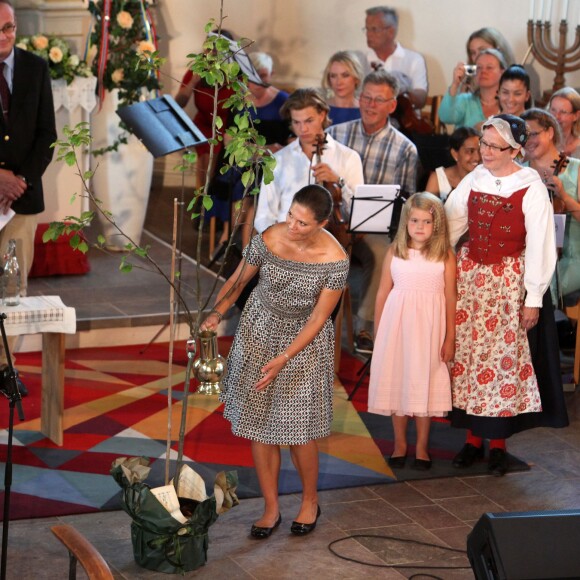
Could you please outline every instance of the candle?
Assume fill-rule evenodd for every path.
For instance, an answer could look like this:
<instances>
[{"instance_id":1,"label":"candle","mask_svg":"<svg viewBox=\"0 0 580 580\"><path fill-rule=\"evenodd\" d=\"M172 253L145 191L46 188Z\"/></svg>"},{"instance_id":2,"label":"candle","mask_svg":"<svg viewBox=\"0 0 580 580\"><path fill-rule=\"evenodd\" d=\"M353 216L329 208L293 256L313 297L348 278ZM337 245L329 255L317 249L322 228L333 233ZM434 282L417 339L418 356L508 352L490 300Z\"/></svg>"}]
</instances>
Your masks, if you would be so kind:
<instances>
[{"instance_id":1,"label":"candle","mask_svg":"<svg viewBox=\"0 0 580 580\"><path fill-rule=\"evenodd\" d=\"M544 0L540 0L539 6L539 10L537 20L541 22L542 18L544 10Z\"/></svg>"},{"instance_id":2,"label":"candle","mask_svg":"<svg viewBox=\"0 0 580 580\"><path fill-rule=\"evenodd\" d=\"M535 15L535 0L530 0L530 13L529 20L532 20L533 22Z\"/></svg>"},{"instance_id":3,"label":"candle","mask_svg":"<svg viewBox=\"0 0 580 580\"><path fill-rule=\"evenodd\" d=\"M561 18L561 20L567 20L569 4L569 0L564 0L563 6L563 10Z\"/></svg>"},{"instance_id":4,"label":"candle","mask_svg":"<svg viewBox=\"0 0 580 580\"><path fill-rule=\"evenodd\" d=\"M552 0L547 0L546 9L544 17L545 22L551 22L552 12Z\"/></svg>"}]
</instances>

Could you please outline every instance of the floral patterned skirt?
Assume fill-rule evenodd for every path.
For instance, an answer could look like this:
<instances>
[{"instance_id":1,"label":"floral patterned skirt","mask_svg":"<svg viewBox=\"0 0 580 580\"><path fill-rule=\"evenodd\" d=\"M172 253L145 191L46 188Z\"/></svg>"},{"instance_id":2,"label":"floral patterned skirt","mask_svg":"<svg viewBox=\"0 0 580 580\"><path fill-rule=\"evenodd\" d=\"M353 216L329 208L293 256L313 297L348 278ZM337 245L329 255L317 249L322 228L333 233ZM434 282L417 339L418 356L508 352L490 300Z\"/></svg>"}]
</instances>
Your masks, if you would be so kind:
<instances>
[{"instance_id":1,"label":"floral patterned skirt","mask_svg":"<svg viewBox=\"0 0 580 580\"><path fill-rule=\"evenodd\" d=\"M500 264L484 265L475 262L469 258L467 248L463 247L459 252L457 274L458 296L456 315L456 352L452 372L452 386L453 406L469 415L485 417L511 417L525 413L541 412L542 408L538 385L531 358L527 334L520 324L520 317L525 291L523 280L524 270L524 255L504 258Z\"/></svg>"}]
</instances>

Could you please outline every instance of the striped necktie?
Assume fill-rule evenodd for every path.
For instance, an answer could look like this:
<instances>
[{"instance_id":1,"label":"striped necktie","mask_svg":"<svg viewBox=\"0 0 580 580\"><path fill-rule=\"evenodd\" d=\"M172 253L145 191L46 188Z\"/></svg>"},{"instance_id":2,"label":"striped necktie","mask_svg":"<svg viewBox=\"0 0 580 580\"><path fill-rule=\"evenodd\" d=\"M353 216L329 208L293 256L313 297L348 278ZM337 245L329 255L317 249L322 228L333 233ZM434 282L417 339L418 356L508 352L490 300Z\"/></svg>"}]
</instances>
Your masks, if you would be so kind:
<instances>
[{"instance_id":1,"label":"striped necktie","mask_svg":"<svg viewBox=\"0 0 580 580\"><path fill-rule=\"evenodd\" d=\"M5 121L6 119L7 121L10 108L11 95L9 87L4 74L5 63L1 61L0 66L0 98L2 105L2 110Z\"/></svg>"}]
</instances>

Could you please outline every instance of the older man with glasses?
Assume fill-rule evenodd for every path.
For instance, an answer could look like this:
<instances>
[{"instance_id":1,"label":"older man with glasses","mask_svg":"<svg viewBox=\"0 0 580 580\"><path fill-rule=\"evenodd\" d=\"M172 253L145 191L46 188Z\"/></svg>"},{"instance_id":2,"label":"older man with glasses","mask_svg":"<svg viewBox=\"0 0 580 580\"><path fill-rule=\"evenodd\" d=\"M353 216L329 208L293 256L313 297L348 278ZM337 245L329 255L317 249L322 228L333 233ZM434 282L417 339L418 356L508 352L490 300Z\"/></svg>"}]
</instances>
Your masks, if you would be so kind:
<instances>
[{"instance_id":1,"label":"older man with glasses","mask_svg":"<svg viewBox=\"0 0 580 580\"><path fill-rule=\"evenodd\" d=\"M7 214L11 209L16 213L0 232L0 256L5 254L10 239L16 240L16 251L21 271L21 293L26 294L27 276L32 264L34 252L34 240L38 214L44 210L43 188L41 178L53 156L51 145L57 138L51 84L47 64L42 58L15 47L16 31L16 20L12 3L8 0L0 0L0 97L3 113L0 117L0 214ZM6 354L0 345L0 364L6 364Z\"/></svg>"},{"instance_id":2,"label":"older man with glasses","mask_svg":"<svg viewBox=\"0 0 580 580\"><path fill-rule=\"evenodd\" d=\"M329 127L328 133L336 140L357 152L363 161L364 184L399 184L405 197L415 193L418 160L417 149L411 141L391 125L389 117L397 107L398 83L395 77L383 70L378 70L367 75L363 81L360 99L361 119ZM375 299L380 280L382 263L390 241L386 235L368 234L354 242L352 255L354 261L360 263L362 270L361 287L364 289L357 314L357 331L355 349L362 353L371 353L373 348L372 334L373 328Z\"/></svg>"},{"instance_id":3,"label":"older man with glasses","mask_svg":"<svg viewBox=\"0 0 580 580\"><path fill-rule=\"evenodd\" d=\"M419 53L405 48L396 40L399 19L396 11L386 6L377 6L366 10L366 18L363 30L366 34L369 50L365 53L367 64L367 73L372 69L382 68L396 77L399 82L400 92L408 94L414 108L421 109L425 104L428 91L428 83L426 66L424 58Z\"/></svg>"}]
</instances>

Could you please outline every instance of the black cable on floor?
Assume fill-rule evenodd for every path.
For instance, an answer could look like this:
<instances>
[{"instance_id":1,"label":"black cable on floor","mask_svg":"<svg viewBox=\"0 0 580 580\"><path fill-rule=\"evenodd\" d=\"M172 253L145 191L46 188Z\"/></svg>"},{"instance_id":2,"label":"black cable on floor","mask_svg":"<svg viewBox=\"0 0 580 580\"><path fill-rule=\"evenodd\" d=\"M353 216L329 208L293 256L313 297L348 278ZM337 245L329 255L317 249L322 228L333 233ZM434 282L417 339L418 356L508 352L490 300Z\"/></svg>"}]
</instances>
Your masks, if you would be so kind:
<instances>
[{"instance_id":1,"label":"black cable on floor","mask_svg":"<svg viewBox=\"0 0 580 580\"><path fill-rule=\"evenodd\" d=\"M356 534L335 540L328 545L329 551L336 556L344 560L355 563L373 567L381 567L397 569L413 569L436 570L450 570L471 569L471 566L432 566L410 565L399 565L379 564L367 562L341 555L333 549L334 545L349 539L368 538L397 541L397 542L413 544L426 547L432 547L442 550L466 555L465 550L461 550L415 540L407 539L391 536L367 534ZM410 577L409 580L420 577L431 578L437 580L445 580L437 576L433 576L429 574L417 573Z\"/></svg>"}]
</instances>

